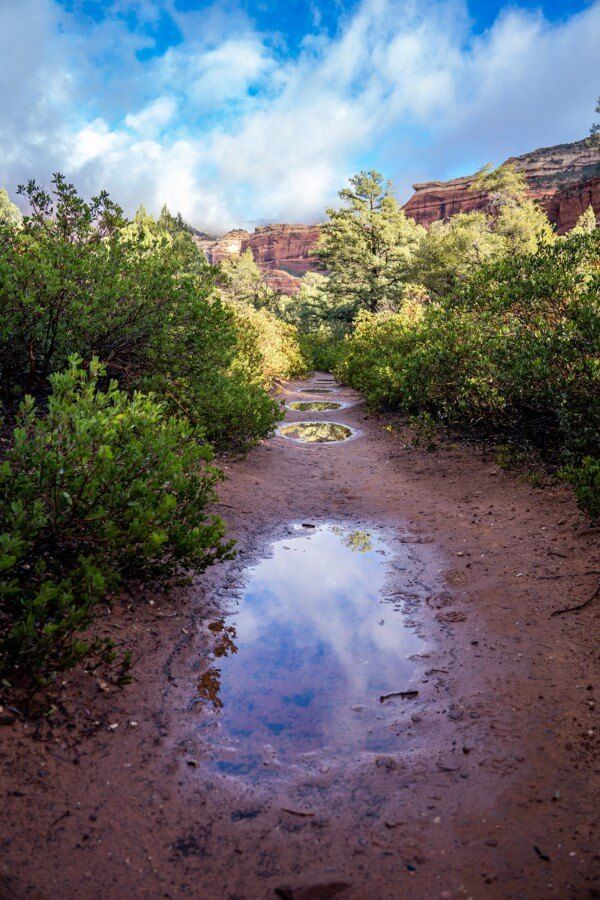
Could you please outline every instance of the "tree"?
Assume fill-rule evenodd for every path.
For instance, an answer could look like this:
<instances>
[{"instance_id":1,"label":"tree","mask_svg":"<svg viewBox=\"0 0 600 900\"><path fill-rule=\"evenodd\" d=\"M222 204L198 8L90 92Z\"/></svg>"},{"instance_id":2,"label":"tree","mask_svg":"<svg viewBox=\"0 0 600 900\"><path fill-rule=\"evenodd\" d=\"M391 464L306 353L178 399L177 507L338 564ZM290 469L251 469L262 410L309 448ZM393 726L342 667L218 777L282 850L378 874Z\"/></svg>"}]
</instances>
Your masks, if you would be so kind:
<instances>
[{"instance_id":1,"label":"tree","mask_svg":"<svg viewBox=\"0 0 600 900\"><path fill-rule=\"evenodd\" d=\"M264 278L255 261L251 250L247 249L244 253L231 255L222 261L220 265L221 276L219 282L226 296L233 300L245 302L259 308L265 305L269 296L269 290Z\"/></svg>"},{"instance_id":2,"label":"tree","mask_svg":"<svg viewBox=\"0 0 600 900\"><path fill-rule=\"evenodd\" d=\"M555 239L555 232L545 212L536 202L528 197L519 202L502 206L493 225L494 232L504 241L504 253L535 253L541 246L553 243Z\"/></svg>"},{"instance_id":3,"label":"tree","mask_svg":"<svg viewBox=\"0 0 600 900\"><path fill-rule=\"evenodd\" d=\"M591 125L590 131L590 142L595 146L600 147L600 122L596 122ZM600 114L600 96L596 102L595 112Z\"/></svg>"},{"instance_id":4,"label":"tree","mask_svg":"<svg viewBox=\"0 0 600 900\"><path fill-rule=\"evenodd\" d=\"M372 312L396 307L401 300L403 286L407 279L414 254L425 234L425 229L406 216L393 195L390 183L385 183L381 174L375 171L362 172L350 179L350 187L342 190L339 195L344 205L339 210L327 209L329 220L324 226L316 253L329 276L328 290L333 300L346 303L353 317L362 307Z\"/></svg>"},{"instance_id":5,"label":"tree","mask_svg":"<svg viewBox=\"0 0 600 900\"><path fill-rule=\"evenodd\" d=\"M6 189L0 187L0 226L19 226L22 220L22 216L18 208L10 199Z\"/></svg>"},{"instance_id":6,"label":"tree","mask_svg":"<svg viewBox=\"0 0 600 900\"><path fill-rule=\"evenodd\" d=\"M595 213L592 206L590 204L585 211L581 215L578 219L573 229L571 230L570 235L578 235L591 234L597 226Z\"/></svg>"},{"instance_id":7,"label":"tree","mask_svg":"<svg viewBox=\"0 0 600 900\"><path fill-rule=\"evenodd\" d=\"M495 169L491 164L485 165L475 178L472 184L472 190L486 192L491 205L498 208L507 205L515 205L521 203L527 198L528 192L527 182L524 175L511 163L505 163Z\"/></svg>"},{"instance_id":8,"label":"tree","mask_svg":"<svg viewBox=\"0 0 600 900\"><path fill-rule=\"evenodd\" d=\"M456 214L447 222L438 221L432 224L416 252L413 267L413 280L423 285L430 294L436 297L443 297L452 291L458 283L463 282L484 262L497 258L501 255L503 245L501 237L495 234L492 228L492 220L482 212Z\"/></svg>"}]
</instances>

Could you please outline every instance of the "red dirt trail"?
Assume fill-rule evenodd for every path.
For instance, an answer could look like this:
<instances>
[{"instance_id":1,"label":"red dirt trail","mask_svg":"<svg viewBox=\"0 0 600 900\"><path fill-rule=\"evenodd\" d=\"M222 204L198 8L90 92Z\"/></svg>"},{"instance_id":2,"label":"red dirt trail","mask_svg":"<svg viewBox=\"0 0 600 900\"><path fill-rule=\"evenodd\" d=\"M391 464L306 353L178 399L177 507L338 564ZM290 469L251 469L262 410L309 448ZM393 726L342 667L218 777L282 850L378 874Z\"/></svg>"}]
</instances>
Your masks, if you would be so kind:
<instances>
[{"instance_id":1,"label":"red dirt trail","mask_svg":"<svg viewBox=\"0 0 600 900\"><path fill-rule=\"evenodd\" d=\"M583 601L596 590L600 565L598 534L579 515L568 487L537 489L502 470L479 449L442 442L435 453L412 447L402 429L388 430L382 417L369 417L354 392L342 389L322 399L348 401L347 408L326 413L287 412L288 420L328 420L348 424L360 432L353 440L329 446L297 444L278 435L256 447L243 461L229 462L219 508L239 546L236 560L215 566L190 587L167 593L137 591L102 612L102 626L134 651L134 682L122 690L85 671L67 674L55 710L39 724L21 719L0 728L0 896L4 898L197 898L223 900L284 897L296 900L418 898L584 898L600 896L597 692L599 599L582 610L551 618L553 610ZM319 753L275 766L273 778L257 780L219 773L207 764L203 706L192 703L215 637L206 625L230 609L245 568L261 558L285 525L300 523L353 523L383 531L410 554L410 572L392 576L388 589L404 595L403 615L428 644L413 678L419 696L393 701L398 750L384 757L363 753L326 763ZM298 382L281 388L286 399L309 400Z\"/></svg>"}]
</instances>

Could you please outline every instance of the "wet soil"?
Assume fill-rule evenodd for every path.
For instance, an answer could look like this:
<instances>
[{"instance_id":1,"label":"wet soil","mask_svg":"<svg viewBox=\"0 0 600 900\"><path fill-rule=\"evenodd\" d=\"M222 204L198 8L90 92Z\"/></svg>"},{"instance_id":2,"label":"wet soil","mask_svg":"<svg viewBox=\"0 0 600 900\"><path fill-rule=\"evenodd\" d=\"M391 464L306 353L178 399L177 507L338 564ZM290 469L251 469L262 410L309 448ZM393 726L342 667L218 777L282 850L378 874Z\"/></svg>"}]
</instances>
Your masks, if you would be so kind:
<instances>
[{"instance_id":1,"label":"wet soil","mask_svg":"<svg viewBox=\"0 0 600 900\"><path fill-rule=\"evenodd\" d=\"M103 612L102 627L134 651L134 684L122 689L84 672L68 673L54 709L37 725L19 717L0 728L0 896L47 898L197 897L206 898L454 898L588 898L600 894L598 831L598 601L577 612L552 617L553 611L586 600L596 588L600 567L598 535L582 520L565 485L538 490L499 469L482 450L442 443L434 454L411 446L407 432L365 412L356 394L330 386L347 406L326 416L359 432L354 439L330 445L300 444L277 435L228 467L219 507L238 542L239 556L170 594L140 590ZM214 730L219 711L201 691L210 667L220 671L221 714L236 705L230 641L249 645L269 658L269 640L252 643L243 619L248 587L303 525L375 535L375 548L386 550L385 581L370 575L376 605L380 593L403 630L418 643L413 653L398 639L398 684L386 650L382 676L392 695L383 702L361 672L359 709L328 662L310 676L321 723L340 717L336 740L319 740L313 727L306 742L295 741L293 723L254 740L260 762L245 772L225 771L217 763L243 746L228 724ZM281 400L294 401L312 390L306 382L282 387ZM364 738L372 724L389 738L384 751ZM329 615L328 641L332 646L343 625ZM349 673L365 662L352 642ZM305 695L286 684L277 695L301 698ZM287 421L307 421L308 413L287 411ZM249 693L257 668L242 669ZM270 686L253 687L259 700Z\"/></svg>"}]
</instances>

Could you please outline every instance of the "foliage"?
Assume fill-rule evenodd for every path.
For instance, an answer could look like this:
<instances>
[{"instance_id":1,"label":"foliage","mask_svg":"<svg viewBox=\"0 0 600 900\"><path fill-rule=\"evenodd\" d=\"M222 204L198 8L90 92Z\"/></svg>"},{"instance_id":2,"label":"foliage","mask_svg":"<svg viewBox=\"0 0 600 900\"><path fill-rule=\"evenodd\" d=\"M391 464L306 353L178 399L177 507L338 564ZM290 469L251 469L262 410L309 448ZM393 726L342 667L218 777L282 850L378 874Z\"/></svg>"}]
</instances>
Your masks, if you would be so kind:
<instances>
[{"instance_id":1,"label":"foliage","mask_svg":"<svg viewBox=\"0 0 600 900\"><path fill-rule=\"evenodd\" d=\"M569 234L572 235L583 235L592 233L597 226L595 213L591 203L578 219L575 225Z\"/></svg>"},{"instance_id":2,"label":"foliage","mask_svg":"<svg viewBox=\"0 0 600 900\"><path fill-rule=\"evenodd\" d=\"M225 296L235 301L242 301L260 308L267 303L272 293L269 289L262 274L255 261L251 250L247 249L244 253L230 255L220 263L219 285L222 289Z\"/></svg>"},{"instance_id":3,"label":"foliage","mask_svg":"<svg viewBox=\"0 0 600 900\"><path fill-rule=\"evenodd\" d=\"M251 373L237 359L242 347L234 313L215 294L216 270L207 264L184 224L164 210L158 223L140 207L132 223L126 223L119 207L104 192L87 204L77 193L60 175L54 177L54 198L31 182L21 190L33 210L20 229L0 228L0 398L9 409L27 392L43 399L50 375L63 369L70 354L79 353L85 361L98 355L108 372L126 390L152 390L169 404L171 410L186 414L194 424L204 426L207 437L221 448L242 448L270 432L276 420L275 410L259 382L260 372Z\"/></svg>"},{"instance_id":4,"label":"foliage","mask_svg":"<svg viewBox=\"0 0 600 900\"><path fill-rule=\"evenodd\" d=\"M472 190L488 193L488 199L492 206L502 206L508 204L516 205L525 201L527 197L527 182L525 177L512 163L505 163L495 169L488 163L477 175L472 184Z\"/></svg>"},{"instance_id":5,"label":"foliage","mask_svg":"<svg viewBox=\"0 0 600 900\"><path fill-rule=\"evenodd\" d=\"M342 190L339 195L344 205L339 210L327 209L329 221L323 226L317 252L322 265L329 273L328 293L337 301L347 306L349 320L362 308L372 312L395 309L401 300L403 285L407 279L413 256L425 233L423 228L405 215L392 193L391 184L385 184L380 172L362 172L350 179L350 187Z\"/></svg>"},{"instance_id":6,"label":"foliage","mask_svg":"<svg viewBox=\"0 0 600 900\"><path fill-rule=\"evenodd\" d=\"M21 225L22 217L18 208L10 199L6 189L0 187L0 227L5 226L10 226L15 227Z\"/></svg>"},{"instance_id":7,"label":"foliage","mask_svg":"<svg viewBox=\"0 0 600 900\"><path fill-rule=\"evenodd\" d=\"M573 484L574 490L579 506L588 513L591 517L600 518L600 458L594 458L589 456L583 458L580 465L567 467L563 475Z\"/></svg>"},{"instance_id":8,"label":"foliage","mask_svg":"<svg viewBox=\"0 0 600 900\"><path fill-rule=\"evenodd\" d=\"M482 433L511 435L538 448L549 462L566 463L575 472L582 466L583 475L571 474L578 486L580 500L588 510L594 509L596 462L600 456L600 408L591 400L600 394L600 236L598 228L591 234L570 236L551 245L542 244L535 253L513 254L474 268L436 303L428 305L418 319L410 323L405 315L360 315L354 334L346 340L338 375L365 394L371 404L398 409L410 415L430 414L438 423Z\"/></svg>"},{"instance_id":9,"label":"foliage","mask_svg":"<svg viewBox=\"0 0 600 900\"><path fill-rule=\"evenodd\" d=\"M239 342L238 363L252 378L258 371L264 384L269 387L275 379L289 378L307 375L306 361L300 347L297 329L293 326L284 322L266 308L258 310L244 303L230 303L234 313Z\"/></svg>"},{"instance_id":10,"label":"foliage","mask_svg":"<svg viewBox=\"0 0 600 900\"><path fill-rule=\"evenodd\" d=\"M50 376L51 393L44 413L29 396L21 404L11 446L0 466L0 619L1 623L0 668L6 674L15 668L35 681L58 669L69 667L84 657L110 649L97 640L85 641L81 634L91 621L94 604L118 588L123 578L165 576L181 566L201 571L231 550L223 541L224 525L218 517L206 514L207 505L215 499L214 487L222 475L212 467L210 450L186 420L168 416L159 401L136 392L130 398L112 380L103 391L98 388L105 371L95 359L86 374L79 357L73 356L66 372Z\"/></svg>"}]
</instances>

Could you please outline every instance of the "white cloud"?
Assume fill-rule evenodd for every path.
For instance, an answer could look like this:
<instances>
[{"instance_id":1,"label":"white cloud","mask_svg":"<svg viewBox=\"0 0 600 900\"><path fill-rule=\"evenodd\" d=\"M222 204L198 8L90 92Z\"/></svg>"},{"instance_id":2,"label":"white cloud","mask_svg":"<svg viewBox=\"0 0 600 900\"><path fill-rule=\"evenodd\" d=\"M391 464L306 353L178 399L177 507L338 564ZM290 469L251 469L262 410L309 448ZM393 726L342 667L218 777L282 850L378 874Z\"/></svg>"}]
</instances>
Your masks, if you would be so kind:
<instances>
[{"instance_id":1,"label":"white cloud","mask_svg":"<svg viewBox=\"0 0 600 900\"><path fill-rule=\"evenodd\" d=\"M32 175L43 181L59 168L88 194L106 186L130 213L141 202L157 212L164 201L200 228L218 230L259 221L315 221L349 175L362 165L383 167L406 197L412 178L443 177L451 170L585 135L600 86L595 82L600 31L600 0L578 15L551 25L541 16L510 7L484 35L472 36L465 5L459 0L363 0L332 39L321 32L307 36L297 57L287 56L275 36L258 33L241 10L217 4L200 13L179 13L170 0L117 0L112 15L97 25L68 13L53 0L0 0L0 181L10 187ZM121 14L133 10L148 28L168 9L182 32L182 42L143 63L135 52L153 44L146 29L130 33Z\"/></svg>"},{"instance_id":2,"label":"white cloud","mask_svg":"<svg viewBox=\"0 0 600 900\"><path fill-rule=\"evenodd\" d=\"M154 137L160 134L172 120L175 114L177 106L176 100L171 97L158 97L157 99L149 103L137 114L128 113L125 117L125 126L144 137Z\"/></svg>"}]
</instances>

